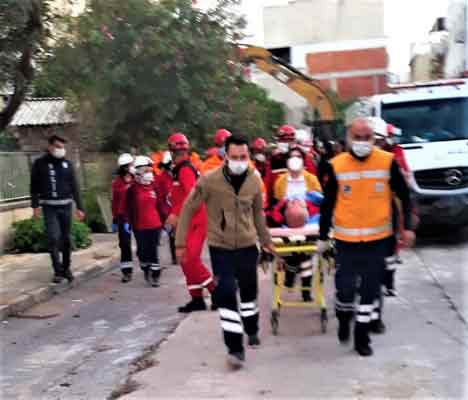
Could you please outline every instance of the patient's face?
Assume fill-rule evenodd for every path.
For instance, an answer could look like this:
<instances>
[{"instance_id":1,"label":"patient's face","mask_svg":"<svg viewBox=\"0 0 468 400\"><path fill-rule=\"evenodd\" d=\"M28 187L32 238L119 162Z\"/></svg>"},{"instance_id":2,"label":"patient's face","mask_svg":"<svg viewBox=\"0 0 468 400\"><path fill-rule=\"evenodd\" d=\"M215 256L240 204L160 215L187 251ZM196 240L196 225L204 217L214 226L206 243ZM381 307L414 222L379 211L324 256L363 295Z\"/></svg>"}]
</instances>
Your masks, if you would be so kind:
<instances>
[{"instance_id":1,"label":"patient's face","mask_svg":"<svg viewBox=\"0 0 468 400\"><path fill-rule=\"evenodd\" d=\"M297 228L305 226L308 218L308 212L306 204L304 200L290 200L286 206L285 213L285 218L287 226L291 228Z\"/></svg>"}]
</instances>

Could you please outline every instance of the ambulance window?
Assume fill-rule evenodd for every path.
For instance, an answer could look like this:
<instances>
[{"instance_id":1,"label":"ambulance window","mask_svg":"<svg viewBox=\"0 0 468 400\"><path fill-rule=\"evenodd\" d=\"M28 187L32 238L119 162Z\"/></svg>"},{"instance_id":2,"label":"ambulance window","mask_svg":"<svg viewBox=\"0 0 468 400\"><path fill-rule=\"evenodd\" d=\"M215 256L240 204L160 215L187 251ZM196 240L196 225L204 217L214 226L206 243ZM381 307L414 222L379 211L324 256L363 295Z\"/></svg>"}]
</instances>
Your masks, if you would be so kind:
<instances>
[{"instance_id":1,"label":"ambulance window","mask_svg":"<svg viewBox=\"0 0 468 400\"><path fill-rule=\"evenodd\" d=\"M397 141L402 144L446 141L468 139L468 98L451 98L449 99L442 99L401 103L387 104L382 104L382 118L402 130L402 134Z\"/></svg>"}]
</instances>

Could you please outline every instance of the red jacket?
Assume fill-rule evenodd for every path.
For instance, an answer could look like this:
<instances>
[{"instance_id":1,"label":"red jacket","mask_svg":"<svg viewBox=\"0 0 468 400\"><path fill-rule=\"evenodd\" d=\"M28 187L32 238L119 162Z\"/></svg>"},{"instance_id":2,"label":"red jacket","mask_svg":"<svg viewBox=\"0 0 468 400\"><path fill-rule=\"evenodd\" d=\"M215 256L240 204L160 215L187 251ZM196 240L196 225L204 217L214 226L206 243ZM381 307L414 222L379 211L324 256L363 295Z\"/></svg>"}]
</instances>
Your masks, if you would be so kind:
<instances>
[{"instance_id":1,"label":"red jacket","mask_svg":"<svg viewBox=\"0 0 468 400\"><path fill-rule=\"evenodd\" d=\"M155 185L145 185L135 182L127 192L127 213L129 222L133 230L157 229L161 228L162 224L159 208L159 198L156 187Z\"/></svg>"},{"instance_id":2,"label":"red jacket","mask_svg":"<svg viewBox=\"0 0 468 400\"><path fill-rule=\"evenodd\" d=\"M184 203L192 189L196 184L199 174L198 170L193 166L189 160L184 160L175 165L173 172L173 182L170 196L171 210L171 214L179 216ZM202 205L192 218L197 218L202 212L204 215L204 205Z\"/></svg>"},{"instance_id":3,"label":"red jacket","mask_svg":"<svg viewBox=\"0 0 468 400\"><path fill-rule=\"evenodd\" d=\"M410 171L409 167L406 161L402 147L398 145L394 145L391 150L391 151L394 155L395 160L399 166L404 176L408 179L408 175Z\"/></svg>"},{"instance_id":4,"label":"red jacket","mask_svg":"<svg viewBox=\"0 0 468 400\"><path fill-rule=\"evenodd\" d=\"M112 185L112 213L113 219L115 223L124 223L128 222L127 216L126 207L127 192L133 182L128 183L124 181L122 177L118 176L113 180Z\"/></svg>"},{"instance_id":5,"label":"red jacket","mask_svg":"<svg viewBox=\"0 0 468 400\"><path fill-rule=\"evenodd\" d=\"M171 191L173 182L171 173L168 171L163 169L159 175L155 176L155 184L157 192L159 195L159 209L161 218L164 222L171 211L170 196Z\"/></svg>"}]
</instances>

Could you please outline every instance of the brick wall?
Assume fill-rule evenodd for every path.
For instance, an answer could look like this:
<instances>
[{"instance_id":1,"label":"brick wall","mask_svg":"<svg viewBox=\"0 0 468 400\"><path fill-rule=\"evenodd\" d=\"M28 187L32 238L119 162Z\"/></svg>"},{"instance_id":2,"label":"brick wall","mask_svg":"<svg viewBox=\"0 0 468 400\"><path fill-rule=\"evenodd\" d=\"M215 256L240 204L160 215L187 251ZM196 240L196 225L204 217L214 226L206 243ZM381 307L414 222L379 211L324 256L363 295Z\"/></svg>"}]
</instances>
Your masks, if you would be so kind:
<instances>
[{"instance_id":1,"label":"brick wall","mask_svg":"<svg viewBox=\"0 0 468 400\"><path fill-rule=\"evenodd\" d=\"M385 46L380 48L361 49L338 51L315 52L306 55L308 75L309 74L322 82L324 88L330 88L336 91L341 99L348 99L387 92L386 76L388 61L388 57Z\"/></svg>"}]
</instances>

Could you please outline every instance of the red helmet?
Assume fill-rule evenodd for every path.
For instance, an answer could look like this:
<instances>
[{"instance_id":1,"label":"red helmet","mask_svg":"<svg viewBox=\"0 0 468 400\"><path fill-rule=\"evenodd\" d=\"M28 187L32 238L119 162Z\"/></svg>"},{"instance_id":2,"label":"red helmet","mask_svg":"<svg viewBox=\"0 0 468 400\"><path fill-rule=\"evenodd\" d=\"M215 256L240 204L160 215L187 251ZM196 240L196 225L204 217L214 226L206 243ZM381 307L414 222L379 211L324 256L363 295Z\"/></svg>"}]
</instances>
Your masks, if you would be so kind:
<instances>
[{"instance_id":1,"label":"red helmet","mask_svg":"<svg viewBox=\"0 0 468 400\"><path fill-rule=\"evenodd\" d=\"M183 133L178 132L170 135L168 139L168 144L169 150L173 151L182 150L189 150L189 142L187 138Z\"/></svg>"},{"instance_id":2,"label":"red helmet","mask_svg":"<svg viewBox=\"0 0 468 400\"><path fill-rule=\"evenodd\" d=\"M289 125L282 125L278 130L276 137L276 140L282 142L291 142L295 140L295 129L293 126Z\"/></svg>"},{"instance_id":3,"label":"red helmet","mask_svg":"<svg viewBox=\"0 0 468 400\"><path fill-rule=\"evenodd\" d=\"M262 138L256 138L252 143L251 147L253 152L264 152L267 146L267 145L266 141Z\"/></svg>"},{"instance_id":4,"label":"red helmet","mask_svg":"<svg viewBox=\"0 0 468 400\"><path fill-rule=\"evenodd\" d=\"M224 144L227 138L231 136L232 134L231 132L225 129L218 129L215 134L214 138L214 142L217 147L222 147Z\"/></svg>"}]
</instances>

